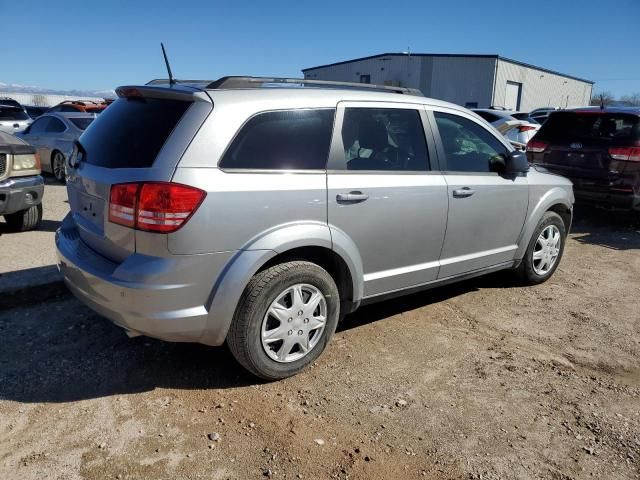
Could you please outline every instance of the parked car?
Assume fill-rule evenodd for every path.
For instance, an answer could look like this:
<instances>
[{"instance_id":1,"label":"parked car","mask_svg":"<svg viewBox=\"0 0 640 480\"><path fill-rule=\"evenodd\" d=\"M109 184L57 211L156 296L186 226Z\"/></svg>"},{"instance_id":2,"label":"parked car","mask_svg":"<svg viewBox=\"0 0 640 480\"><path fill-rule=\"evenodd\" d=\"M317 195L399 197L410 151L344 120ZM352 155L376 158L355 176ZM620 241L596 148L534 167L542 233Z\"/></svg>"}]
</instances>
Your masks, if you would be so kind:
<instances>
[{"instance_id":1,"label":"parked car","mask_svg":"<svg viewBox=\"0 0 640 480\"><path fill-rule=\"evenodd\" d=\"M0 215L4 217L10 229L21 231L29 230L38 228L42 220L42 201L44 190L44 183L40 173L40 167L37 153L34 148L15 136L4 132L0 132Z\"/></svg>"},{"instance_id":2,"label":"parked car","mask_svg":"<svg viewBox=\"0 0 640 480\"><path fill-rule=\"evenodd\" d=\"M363 304L503 269L515 269L529 285L546 281L558 266L572 218L573 195L569 180L529 167L525 153L517 151L487 123L461 106L423 97L407 88L289 79L228 77L215 81L185 85L156 81L150 85L120 87L119 97L81 137L69 162L67 188L71 211L55 235L60 269L67 285L79 299L133 335L143 334L161 339L219 345L226 341L236 359L254 374L270 380L294 375L319 357L332 336L339 319Z\"/></svg>"},{"instance_id":3,"label":"parked car","mask_svg":"<svg viewBox=\"0 0 640 480\"><path fill-rule=\"evenodd\" d=\"M43 114L47 112L48 108L49 107L35 106L24 106L25 110L32 120L34 120Z\"/></svg>"},{"instance_id":4,"label":"parked car","mask_svg":"<svg viewBox=\"0 0 640 480\"><path fill-rule=\"evenodd\" d=\"M591 107L554 112L526 148L530 161L568 178L573 182L576 197L579 201L588 202L601 207L640 211L640 108L607 108Z\"/></svg>"},{"instance_id":5,"label":"parked car","mask_svg":"<svg viewBox=\"0 0 640 480\"><path fill-rule=\"evenodd\" d=\"M527 112L518 112L487 109L473 109L471 110L490 123L510 140L521 144L526 145L539 129L540 125L535 120L529 119Z\"/></svg>"},{"instance_id":6,"label":"parked car","mask_svg":"<svg viewBox=\"0 0 640 480\"><path fill-rule=\"evenodd\" d=\"M23 131L32 121L28 114L20 104L14 100L8 99L0 99L0 132L13 133L17 133Z\"/></svg>"},{"instance_id":7,"label":"parked car","mask_svg":"<svg viewBox=\"0 0 640 480\"><path fill-rule=\"evenodd\" d=\"M75 142L96 117L92 114L78 113L48 113L41 116L23 132L18 135L32 145L37 148L41 160L42 170L52 174L60 182L65 183L66 162L73 150Z\"/></svg>"},{"instance_id":8,"label":"parked car","mask_svg":"<svg viewBox=\"0 0 640 480\"><path fill-rule=\"evenodd\" d=\"M48 110L48 113L53 113L57 112L64 113L87 113L100 114L109 104L105 102L83 101L64 101L53 107Z\"/></svg>"},{"instance_id":9,"label":"parked car","mask_svg":"<svg viewBox=\"0 0 640 480\"><path fill-rule=\"evenodd\" d=\"M551 112L558 110L558 108L552 107L548 107L544 108L540 108L533 110L529 112L529 116L540 124L544 124L548 118Z\"/></svg>"}]
</instances>

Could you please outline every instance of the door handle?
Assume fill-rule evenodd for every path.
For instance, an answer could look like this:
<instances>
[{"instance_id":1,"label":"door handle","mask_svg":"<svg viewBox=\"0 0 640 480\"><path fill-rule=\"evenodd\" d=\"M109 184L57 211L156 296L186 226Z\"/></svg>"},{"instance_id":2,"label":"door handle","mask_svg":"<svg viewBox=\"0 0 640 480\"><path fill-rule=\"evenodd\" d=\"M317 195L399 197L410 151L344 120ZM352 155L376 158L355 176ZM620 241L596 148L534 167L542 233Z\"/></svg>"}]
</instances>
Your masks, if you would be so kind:
<instances>
[{"instance_id":1,"label":"door handle","mask_svg":"<svg viewBox=\"0 0 640 480\"><path fill-rule=\"evenodd\" d=\"M468 187L464 187L460 189L453 190L453 196L457 198L464 198L472 196L475 192L475 190L471 189Z\"/></svg>"},{"instance_id":2,"label":"door handle","mask_svg":"<svg viewBox=\"0 0 640 480\"><path fill-rule=\"evenodd\" d=\"M368 199L369 197L368 195L359 191L353 191L348 193L340 193L336 195L336 200L340 203L357 203L362 202Z\"/></svg>"}]
</instances>

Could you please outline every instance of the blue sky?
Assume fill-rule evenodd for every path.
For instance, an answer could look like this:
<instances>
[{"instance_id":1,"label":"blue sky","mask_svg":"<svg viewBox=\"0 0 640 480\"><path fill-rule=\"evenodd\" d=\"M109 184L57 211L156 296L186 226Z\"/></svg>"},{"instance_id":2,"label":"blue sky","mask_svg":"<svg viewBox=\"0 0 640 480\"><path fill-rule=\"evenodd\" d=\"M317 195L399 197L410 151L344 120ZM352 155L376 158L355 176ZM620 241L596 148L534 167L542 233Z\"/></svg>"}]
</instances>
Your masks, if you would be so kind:
<instances>
[{"instance_id":1,"label":"blue sky","mask_svg":"<svg viewBox=\"0 0 640 480\"><path fill-rule=\"evenodd\" d=\"M494 53L572 75L596 81L595 91L608 90L618 95L640 91L640 56L637 45L640 17L640 0L556 0L512 1L492 0L343 1L244 2L135 0L123 1L59 1L0 0L0 18L3 24L0 47L0 82L13 83L58 89L111 89L120 84L143 83L152 78L166 76L158 42L165 41L175 76L185 78L215 78L229 74L300 76L302 68L378 53L403 51L410 47L414 53Z\"/></svg>"}]
</instances>

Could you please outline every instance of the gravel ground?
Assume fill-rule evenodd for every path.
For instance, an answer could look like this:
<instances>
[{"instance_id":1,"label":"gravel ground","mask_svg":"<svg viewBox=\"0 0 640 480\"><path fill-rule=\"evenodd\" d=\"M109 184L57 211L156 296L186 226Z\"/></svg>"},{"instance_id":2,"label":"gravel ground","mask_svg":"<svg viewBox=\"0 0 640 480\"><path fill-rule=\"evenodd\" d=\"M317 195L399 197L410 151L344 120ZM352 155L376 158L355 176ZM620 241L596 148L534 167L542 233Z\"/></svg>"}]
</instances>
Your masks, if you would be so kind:
<instances>
[{"instance_id":1,"label":"gravel ground","mask_svg":"<svg viewBox=\"0 0 640 480\"><path fill-rule=\"evenodd\" d=\"M36 231L15 233L9 232L3 218L0 216L0 274L48 265L55 265L56 259L54 246L54 235L62 220L69 210L67 198L66 187L57 182L50 176L45 176L45 192L43 198L43 222L41 227Z\"/></svg>"},{"instance_id":2,"label":"gravel ground","mask_svg":"<svg viewBox=\"0 0 640 480\"><path fill-rule=\"evenodd\" d=\"M264 384L240 369L225 348L165 343L140 337L133 339L77 302L59 285L39 291L40 302L18 297L0 313L0 479L136 479L363 478L508 479L512 478L577 479L593 478L640 479L640 233L610 215L588 212L595 220L577 222L558 271L550 281L537 287L518 287L509 275L497 274L367 307L346 318L324 355L308 371L285 381Z\"/></svg>"}]
</instances>

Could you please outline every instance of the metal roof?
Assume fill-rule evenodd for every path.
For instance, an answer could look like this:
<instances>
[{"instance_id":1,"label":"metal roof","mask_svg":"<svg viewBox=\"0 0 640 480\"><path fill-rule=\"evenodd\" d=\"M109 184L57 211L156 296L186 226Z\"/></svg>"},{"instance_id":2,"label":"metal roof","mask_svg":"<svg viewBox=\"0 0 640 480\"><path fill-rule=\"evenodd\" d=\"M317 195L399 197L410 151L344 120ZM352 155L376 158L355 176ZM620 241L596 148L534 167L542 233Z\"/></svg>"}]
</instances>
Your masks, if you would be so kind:
<instances>
[{"instance_id":1,"label":"metal roof","mask_svg":"<svg viewBox=\"0 0 640 480\"><path fill-rule=\"evenodd\" d=\"M503 61L544 72L579 81L591 84L593 85L596 82L589 80L565 74L559 72L512 59L495 54L453 54L431 53L405 53L391 52L387 53L379 54L343 61L302 69L303 73L313 70L340 65L366 60L390 56L399 57L447 57L470 58L489 58Z\"/></svg>"}]
</instances>

